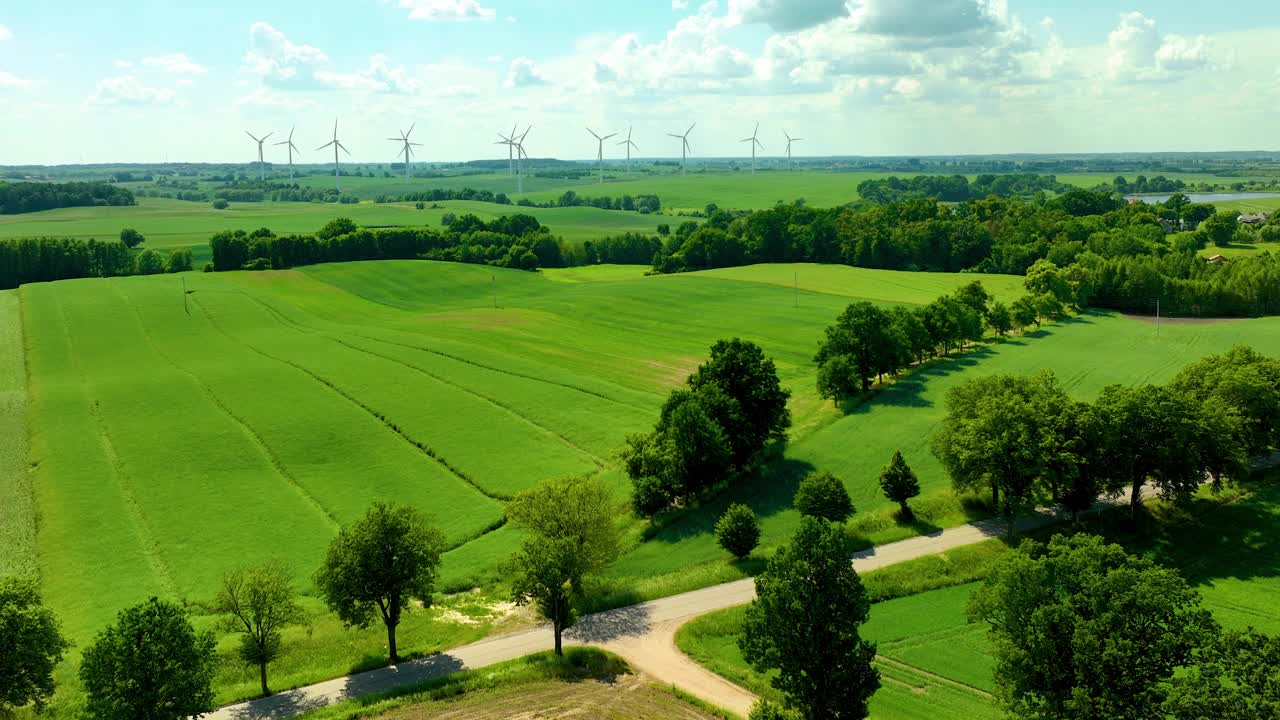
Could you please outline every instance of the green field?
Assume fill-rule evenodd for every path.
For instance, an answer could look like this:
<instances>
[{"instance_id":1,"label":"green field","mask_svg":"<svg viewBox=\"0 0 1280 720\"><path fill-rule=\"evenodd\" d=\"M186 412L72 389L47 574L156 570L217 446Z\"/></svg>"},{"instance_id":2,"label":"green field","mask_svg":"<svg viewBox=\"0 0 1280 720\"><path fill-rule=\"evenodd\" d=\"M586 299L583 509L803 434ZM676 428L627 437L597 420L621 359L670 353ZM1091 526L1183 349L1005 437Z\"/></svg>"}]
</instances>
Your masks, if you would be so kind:
<instances>
[{"instance_id":1,"label":"green field","mask_svg":"<svg viewBox=\"0 0 1280 720\"><path fill-rule=\"evenodd\" d=\"M1265 352L1280 353L1280 319L1165 326L1157 339L1152 325L1114 315L1094 314L923 368L847 414L815 394L812 355L824 328L852 298L922 303L975 277L890 273L843 267L771 266L645 278L634 268L602 267L531 273L446 263L403 261L320 265L292 271L185 274L190 303L184 311L181 279L170 275L25 285L19 292L30 379L29 430L39 531L34 558L6 557L4 564L36 563L48 598L80 647L121 608L152 593L206 603L225 569L272 556L291 562L304 588L336 527L355 518L376 498L413 503L435 518L451 542L442 573L446 589L490 586L519 536L501 523L503 499L549 476L601 472L624 495L627 482L612 459L625 434L649 428L667 391L684 380L716 339L737 335L756 341L776 360L795 420L788 456L735 493L763 517L765 557L797 524L789 503L797 479L811 468L829 468L844 478L859 509L854 528L877 543L968 518L927 449L946 388L977 374L1054 368L1073 394L1090 396L1107 383L1163 380L1188 361L1245 341ZM752 567L727 563L708 532L725 499L686 513L640 544L638 523L631 526L632 548L596 582L601 603L617 604L740 577ZM325 615L302 645L294 644L276 672L292 683L328 677L379 658L378 632L344 633ZM875 472L900 447L920 474L925 495L916 502L922 525L898 527L875 486ZM453 625L436 614L421 614L402 645L409 652L426 651L483 633L491 624ZM252 692L252 677L227 669L223 700ZM985 278L999 295L1015 292L1017 279ZM8 302L0 329L15 327L16 303Z\"/></svg>"},{"instance_id":2,"label":"green field","mask_svg":"<svg viewBox=\"0 0 1280 720\"><path fill-rule=\"evenodd\" d=\"M669 218L585 207L555 208L529 208L470 201L450 201L434 203L440 207L417 210L413 203L362 203L356 204L271 202L261 203L234 203L226 210L215 210L207 203L139 197L138 206L118 207L69 208L17 215L0 215L0 238L53 236L115 240L124 227L134 227L148 239L144 246L160 249L191 248L199 268L210 256L208 241L213 234L226 230L254 230L265 226L278 234L312 234L334 217L349 217L361 226L419 226L440 227L444 213L474 214L486 220L519 212L532 215L565 240L575 243L630 232L653 234L659 222L670 222Z\"/></svg>"},{"instance_id":3,"label":"green field","mask_svg":"<svg viewBox=\"0 0 1280 720\"><path fill-rule=\"evenodd\" d=\"M964 612L966 602L978 583L969 583L875 603L862 636L877 643L882 686L872 700L872 720L930 720L936 718L997 718L1001 715L984 694L993 692L993 663L984 625L968 624ZM1132 549L1178 569L1201 593L1207 606L1222 625L1239 629L1251 626L1268 633L1280 632L1280 607L1274 602L1280 591L1280 549L1274 540L1280 533L1280 488L1273 482L1255 486L1251 493L1227 503L1205 498L1190 513L1160 512L1161 521L1138 538L1121 529L1117 538ZM676 636L680 649L713 671L761 695L780 700L780 694L768 684L770 676L757 673L746 664L736 644L744 611L740 606L706 616L687 624ZM1122 527L1123 520L1110 519L1103 526Z\"/></svg>"}]
</instances>

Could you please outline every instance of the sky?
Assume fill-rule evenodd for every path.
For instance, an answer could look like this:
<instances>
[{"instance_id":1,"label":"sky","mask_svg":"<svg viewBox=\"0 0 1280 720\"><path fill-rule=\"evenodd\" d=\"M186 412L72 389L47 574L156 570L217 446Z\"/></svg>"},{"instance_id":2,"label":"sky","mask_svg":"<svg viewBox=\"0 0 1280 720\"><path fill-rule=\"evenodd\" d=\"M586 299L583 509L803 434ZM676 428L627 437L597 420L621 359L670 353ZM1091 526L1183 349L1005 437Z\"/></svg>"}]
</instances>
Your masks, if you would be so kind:
<instances>
[{"instance_id":1,"label":"sky","mask_svg":"<svg viewBox=\"0 0 1280 720\"><path fill-rule=\"evenodd\" d=\"M343 142L358 162L392 162L399 148L389 139L416 122L419 161L454 161L505 156L497 134L532 125L525 144L531 157L594 158L597 146L587 131L633 133L637 157L678 157L680 142L667 136L697 124L689 138L694 156L742 156L757 122L764 157L783 153L785 132L798 138L795 155L909 155L1248 150L1280 150L1280 17L1272 0L879 0L444 0L223 0L207 3L143 0L32 2L0 1L0 165L170 161L239 162L256 159L257 148L244 131L281 140L293 129L300 162L324 162L335 119ZM267 144L267 160L284 163L284 148ZM623 154L616 137L604 146L608 159Z\"/></svg>"}]
</instances>

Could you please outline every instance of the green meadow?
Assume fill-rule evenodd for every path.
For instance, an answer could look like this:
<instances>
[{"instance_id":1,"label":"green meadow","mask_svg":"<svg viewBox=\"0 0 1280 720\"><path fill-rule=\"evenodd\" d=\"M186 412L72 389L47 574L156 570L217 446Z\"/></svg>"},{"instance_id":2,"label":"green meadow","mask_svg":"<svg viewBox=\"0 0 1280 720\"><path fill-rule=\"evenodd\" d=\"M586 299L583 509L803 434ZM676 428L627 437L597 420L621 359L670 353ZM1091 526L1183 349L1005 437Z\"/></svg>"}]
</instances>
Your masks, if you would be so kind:
<instances>
[{"instance_id":1,"label":"green meadow","mask_svg":"<svg viewBox=\"0 0 1280 720\"><path fill-rule=\"evenodd\" d=\"M1223 626L1240 629L1252 626L1266 633L1280 632L1280 609L1274 601L1280 591L1280 548L1275 539L1280 532L1280 488L1273 473L1270 483L1249 486L1249 491L1227 499L1199 498L1191 511L1178 511L1158 504L1154 517L1137 536L1121 518L1108 517L1096 521L1092 528L1142 554L1179 570L1203 596L1205 605ZM872 720L923 720L935 718L1001 718L992 701L994 664L984 626L966 621L965 606L978 583L967 583L874 603L862 636L877 643L882 686L871 702ZM737 647L744 607L737 607L704 616L683 627L677 636L677 646L707 668L763 696L781 701L781 695L769 684L772 675L758 673L748 666ZM985 561L1007 551L999 540L986 543L1000 550ZM869 588L884 570L867 574ZM910 563L892 570L925 571L926 566L907 568Z\"/></svg>"},{"instance_id":2,"label":"green meadow","mask_svg":"<svg viewBox=\"0 0 1280 720\"><path fill-rule=\"evenodd\" d=\"M35 543L6 545L0 566L37 566L48 599L80 648L121 608L155 594L188 600L199 615L228 568L268 558L282 558L296 570L314 625L295 632L275 673L279 687L330 677L380 661L378 631L344 632L311 595L310 575L338 526L357 518L375 498L411 503L433 517L449 538L441 585L449 592L483 588L448 599L451 611L412 614L401 642L407 652L427 652L479 636L504 620L491 603L502 594L500 568L520 538L503 520L504 499L548 477L600 472L625 499L628 484L614 457L626 434L651 428L664 397L698 365L716 339L738 335L761 344L790 390L794 424L786 454L731 494L760 513L765 533L758 557L767 557L798 523L789 501L800 476L819 467L842 476L859 510L852 527L866 542L884 542L971 517L927 449L948 388L973 375L1053 368L1072 393L1087 398L1109 383L1160 382L1194 359L1245 341L1265 352L1280 353L1280 318L1161 326L1112 314L1091 314L922 367L858 405L840 408L817 397L812 357L823 329L854 298L883 303L922 303L979 277L1001 298L1017 293L1018 277L883 272L845 267L766 266L648 278L636 267L594 267L532 273L449 263L393 261L319 265L297 270L92 279L28 285L0 297L0 337L24 337L26 357L0 342L0 391L23 393L14 367L25 361L32 505L6 500L0 511L27 527L40 518ZM647 529L630 520L628 551L594 582L598 605L616 605L742 577L759 565L728 563L709 532L728 495ZM897 526L875 483L878 470L899 447L920 474L919 525ZM254 679L228 657L218 684L223 701L252 694ZM0 462L19 468L24 452L6 432ZM59 679L74 689L74 656Z\"/></svg>"}]
</instances>

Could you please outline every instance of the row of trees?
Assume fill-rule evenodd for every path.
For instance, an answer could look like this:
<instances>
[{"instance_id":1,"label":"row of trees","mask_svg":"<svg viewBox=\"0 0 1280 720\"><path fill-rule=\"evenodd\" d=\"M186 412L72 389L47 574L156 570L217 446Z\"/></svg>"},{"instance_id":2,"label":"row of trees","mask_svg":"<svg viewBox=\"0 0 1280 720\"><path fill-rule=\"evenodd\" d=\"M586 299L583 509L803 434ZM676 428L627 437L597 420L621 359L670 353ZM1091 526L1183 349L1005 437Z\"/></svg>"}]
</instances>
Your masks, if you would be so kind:
<instances>
[{"instance_id":1,"label":"row of trees","mask_svg":"<svg viewBox=\"0 0 1280 720\"><path fill-rule=\"evenodd\" d=\"M653 194L625 195L618 197L600 196L596 197L580 195L575 191L566 191L554 200L542 202L522 198L513 203L508 195L487 190L438 188L430 190L405 194L398 196L381 196L378 202L437 202L453 200L479 201L499 204L546 208L561 207L593 207L610 210L638 211L642 214L661 212L662 206L659 196Z\"/></svg>"},{"instance_id":2,"label":"row of trees","mask_svg":"<svg viewBox=\"0 0 1280 720\"><path fill-rule=\"evenodd\" d=\"M86 240L71 238L20 238L16 239L0 239L0 289L11 289L27 283L90 277L108 277L165 272L176 272L192 269L192 256L188 249L177 249L167 255L152 249L134 253L125 242Z\"/></svg>"},{"instance_id":3,"label":"row of trees","mask_svg":"<svg viewBox=\"0 0 1280 720\"><path fill-rule=\"evenodd\" d=\"M872 383L936 356L981 340L988 327L999 336L1060 315L1077 299L1063 273L1045 260L1027 276L1028 294L1009 305L993 300L978 280L923 306L885 309L866 301L855 302L847 307L832 326L827 327L815 359L819 366L817 381L820 396L839 401L870 389Z\"/></svg>"},{"instance_id":4,"label":"row of trees","mask_svg":"<svg viewBox=\"0 0 1280 720\"><path fill-rule=\"evenodd\" d=\"M1071 190L1072 186L1059 182L1054 175L1041 175L1033 173L998 175L984 174L970 180L964 175L943 176L939 175L921 175L908 178L892 177L862 181L857 188L859 196L872 203L883 204L911 199L935 198L945 202L959 202L994 196L1004 197L1025 196L1029 197L1042 193L1064 193Z\"/></svg>"},{"instance_id":5,"label":"row of trees","mask_svg":"<svg viewBox=\"0 0 1280 720\"><path fill-rule=\"evenodd\" d=\"M74 182L60 183L25 182L9 183L0 181L0 215L27 213L67 207L98 206L123 206L137 204L133 193L127 189L107 183Z\"/></svg>"},{"instance_id":6,"label":"row of trees","mask_svg":"<svg viewBox=\"0 0 1280 720\"><path fill-rule=\"evenodd\" d=\"M1280 362L1240 345L1224 355L1210 356L1183 369L1168 386L1107 386L1093 402L1072 401L1049 370L1031 376L1003 375L974 378L948 391L942 428L932 441L933 451L949 474L958 492L990 490L993 506L1012 524L1016 514L1043 502L1056 502L1076 514L1092 506L1100 496L1129 492L1131 513L1137 515L1145 488L1152 485L1161 497L1177 502L1187 501L1208 478L1217 488L1224 480L1248 473L1250 456L1280 444Z\"/></svg>"},{"instance_id":7,"label":"row of trees","mask_svg":"<svg viewBox=\"0 0 1280 720\"><path fill-rule=\"evenodd\" d=\"M125 610L86 647L79 672L86 694L86 716L101 720L179 720L211 711L214 697L212 685L217 665L214 630L195 631L183 605L154 598ZM524 542L508 564L514 603L534 605L555 627L555 653L562 654L562 634L576 619L574 608L584 590L584 579L614 559L619 551L618 504L599 478L567 478L549 481L516 496L506 508L510 521L525 532ZM320 596L347 627L365 628L380 620L385 627L390 661L400 660L395 631L406 612L431 606L446 537L414 508L377 503L358 521L338 531L313 579ZM41 710L54 692L53 670L70 646L52 612L43 606L34 580L4 577L0 582L0 684L0 712L30 704ZM267 668L283 651L284 629L306 622L290 568L280 562L227 572L211 609L222 618L219 629L241 635L236 652L241 661L259 668L262 694L269 695Z\"/></svg>"},{"instance_id":8,"label":"row of trees","mask_svg":"<svg viewBox=\"0 0 1280 720\"><path fill-rule=\"evenodd\" d=\"M770 442L783 441L791 420L786 404L790 392L782 388L773 362L756 344L737 338L719 341L711 347L710 358L687 379L687 387L672 391L652 432L628 435L621 457L633 487L632 504L639 514L652 516L677 504L688 503L709 490L753 470Z\"/></svg>"}]
</instances>

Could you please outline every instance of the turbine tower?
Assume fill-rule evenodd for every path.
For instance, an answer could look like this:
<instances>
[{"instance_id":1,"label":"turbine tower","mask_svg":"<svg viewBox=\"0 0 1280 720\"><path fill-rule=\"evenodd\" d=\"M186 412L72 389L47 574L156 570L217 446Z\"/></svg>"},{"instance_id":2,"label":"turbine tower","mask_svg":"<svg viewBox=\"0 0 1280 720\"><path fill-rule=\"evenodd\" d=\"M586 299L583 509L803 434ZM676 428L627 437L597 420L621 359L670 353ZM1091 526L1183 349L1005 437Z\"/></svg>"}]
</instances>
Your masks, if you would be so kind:
<instances>
[{"instance_id":1,"label":"turbine tower","mask_svg":"<svg viewBox=\"0 0 1280 720\"><path fill-rule=\"evenodd\" d=\"M493 144L507 145L509 152L509 174L514 175L515 171L514 161L515 135L517 126L513 125L512 133L508 136L498 133L500 140Z\"/></svg>"},{"instance_id":2,"label":"turbine tower","mask_svg":"<svg viewBox=\"0 0 1280 720\"><path fill-rule=\"evenodd\" d=\"M676 138L681 140L682 154L682 174L686 174L687 170L687 155L691 148L687 138L696 124L696 123L690 125L690 128L682 135L667 133L671 137Z\"/></svg>"},{"instance_id":3,"label":"turbine tower","mask_svg":"<svg viewBox=\"0 0 1280 720\"><path fill-rule=\"evenodd\" d=\"M747 142L751 143L752 164L751 169L752 174L755 174L756 164L756 151L757 147L763 150L763 145L759 143L757 138L758 134L759 124L758 122L752 136L741 140L741 142Z\"/></svg>"},{"instance_id":4,"label":"turbine tower","mask_svg":"<svg viewBox=\"0 0 1280 720\"><path fill-rule=\"evenodd\" d=\"M629 127L627 138L624 141L617 143L617 145L626 146L626 156L627 173L631 174L631 151L633 147L638 150L638 146L631 140L632 132L632 128Z\"/></svg>"},{"instance_id":5,"label":"turbine tower","mask_svg":"<svg viewBox=\"0 0 1280 720\"><path fill-rule=\"evenodd\" d=\"M528 156L523 145L524 140L532 129L530 125L526 130L517 140L513 134L512 143L516 152L516 174L518 182L517 193L523 193L523 185L522 160L527 160Z\"/></svg>"},{"instance_id":6,"label":"turbine tower","mask_svg":"<svg viewBox=\"0 0 1280 720\"><path fill-rule=\"evenodd\" d=\"M787 139L786 154L789 166L790 169L794 170L794 164L792 160L792 152L791 147L793 142L802 141L804 138L792 138L784 129L784 135Z\"/></svg>"},{"instance_id":7,"label":"turbine tower","mask_svg":"<svg viewBox=\"0 0 1280 720\"><path fill-rule=\"evenodd\" d=\"M296 126L291 128L291 130L287 140L273 144L277 146L283 145L287 146L290 177L291 181L294 177L293 160L292 154L297 148L292 139Z\"/></svg>"},{"instance_id":8,"label":"turbine tower","mask_svg":"<svg viewBox=\"0 0 1280 720\"><path fill-rule=\"evenodd\" d=\"M338 120L335 118L334 133L333 138L331 142L321 146L316 151L323 150L331 146L334 148L335 182L335 186L340 194L339 150L346 153L350 156L349 151L341 143L338 138L337 127L338 129Z\"/></svg>"},{"instance_id":9,"label":"turbine tower","mask_svg":"<svg viewBox=\"0 0 1280 720\"><path fill-rule=\"evenodd\" d=\"M245 133L258 144L258 160L260 172L260 179L265 179L265 167L263 149L263 144L274 132L270 132L261 138L259 138L250 133L246 129Z\"/></svg>"},{"instance_id":10,"label":"turbine tower","mask_svg":"<svg viewBox=\"0 0 1280 720\"><path fill-rule=\"evenodd\" d=\"M423 145L420 143L412 143L409 138L413 130L417 126L415 121L407 132L401 131L399 138L388 138L390 141L403 143L403 149L396 156L403 154L405 158L405 175L407 181L411 178L411 170L410 166L413 152L411 147Z\"/></svg>"},{"instance_id":11,"label":"turbine tower","mask_svg":"<svg viewBox=\"0 0 1280 720\"><path fill-rule=\"evenodd\" d=\"M603 142L617 135L617 133L612 133L603 137L597 134L588 127L588 132L594 136L598 141L598 153L597 157L599 177L599 184L603 184Z\"/></svg>"}]
</instances>

